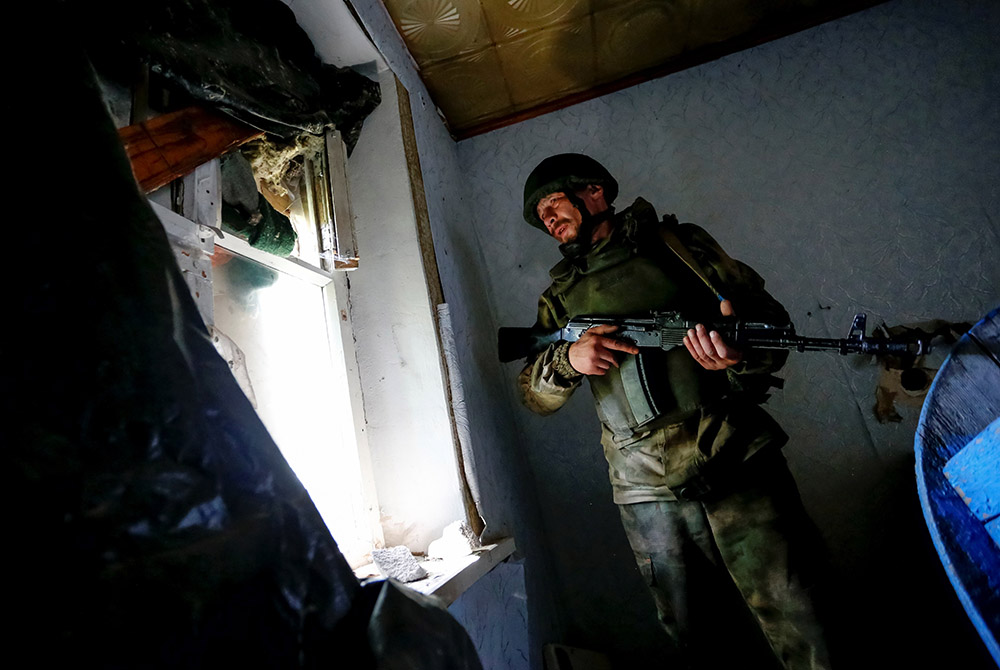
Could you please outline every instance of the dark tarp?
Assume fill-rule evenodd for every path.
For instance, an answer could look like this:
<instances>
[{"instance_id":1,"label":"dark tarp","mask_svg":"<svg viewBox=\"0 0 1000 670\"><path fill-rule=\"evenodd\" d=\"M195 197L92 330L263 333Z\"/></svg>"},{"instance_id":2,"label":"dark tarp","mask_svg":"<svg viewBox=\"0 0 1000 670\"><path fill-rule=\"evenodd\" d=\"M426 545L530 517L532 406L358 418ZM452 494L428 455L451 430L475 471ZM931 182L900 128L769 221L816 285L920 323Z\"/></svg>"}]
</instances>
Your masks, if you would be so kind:
<instances>
[{"instance_id":1,"label":"dark tarp","mask_svg":"<svg viewBox=\"0 0 1000 670\"><path fill-rule=\"evenodd\" d=\"M360 586L309 498L214 349L155 216L137 187L89 64L48 2L25 5L31 26L46 33L49 59L20 65L11 40L2 49L9 67L2 112L9 153L4 170L5 183L17 193L18 206L9 208L18 245L8 249L10 270L21 253L30 261L8 277L15 304L23 305L8 321L3 347L5 522L3 530L7 569L8 648L25 662L39 666L134 667L479 668L467 635L446 612L385 582ZM403 611L417 616L420 641L384 632L399 630ZM28 121L36 132L20 132Z\"/></svg>"},{"instance_id":2,"label":"dark tarp","mask_svg":"<svg viewBox=\"0 0 1000 670\"><path fill-rule=\"evenodd\" d=\"M252 126L287 139L304 131L317 135L334 126L340 130L349 149L355 145L365 118L380 102L379 84L350 69L321 64L306 33L299 27L290 8L278 0L159 0L155 2L136 2L132 0L64 0L94 65L105 76L112 76L127 85L133 81L139 63L148 63L152 72L198 101L213 105Z\"/></svg>"}]
</instances>

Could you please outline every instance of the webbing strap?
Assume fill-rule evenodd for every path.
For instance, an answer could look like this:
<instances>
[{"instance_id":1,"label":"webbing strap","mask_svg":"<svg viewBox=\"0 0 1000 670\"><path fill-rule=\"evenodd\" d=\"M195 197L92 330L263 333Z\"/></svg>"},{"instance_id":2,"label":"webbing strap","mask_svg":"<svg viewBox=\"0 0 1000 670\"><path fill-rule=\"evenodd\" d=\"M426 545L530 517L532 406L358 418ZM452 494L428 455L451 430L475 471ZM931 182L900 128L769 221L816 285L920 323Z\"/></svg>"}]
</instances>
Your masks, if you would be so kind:
<instances>
[{"instance_id":1,"label":"webbing strap","mask_svg":"<svg viewBox=\"0 0 1000 670\"><path fill-rule=\"evenodd\" d=\"M717 297L721 303L725 298L721 293L709 279L699 265L691 253L687 248L680 240L673 231L669 230L666 221L660 223L659 229L660 235L666 246L677 255L684 264L690 268Z\"/></svg>"}]
</instances>

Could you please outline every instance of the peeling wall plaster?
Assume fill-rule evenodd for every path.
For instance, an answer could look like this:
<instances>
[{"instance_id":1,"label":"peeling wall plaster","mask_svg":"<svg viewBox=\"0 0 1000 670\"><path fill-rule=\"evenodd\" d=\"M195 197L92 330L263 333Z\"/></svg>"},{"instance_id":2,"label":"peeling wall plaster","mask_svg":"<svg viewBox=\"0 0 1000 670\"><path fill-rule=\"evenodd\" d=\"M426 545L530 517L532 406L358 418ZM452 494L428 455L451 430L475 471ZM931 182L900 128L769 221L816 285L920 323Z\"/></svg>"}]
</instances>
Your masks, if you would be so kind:
<instances>
[{"instance_id":1,"label":"peeling wall plaster","mask_svg":"<svg viewBox=\"0 0 1000 670\"><path fill-rule=\"evenodd\" d=\"M854 311L868 311L869 323L893 325L936 318L975 321L1000 302L1000 217L996 167L1000 162L1000 57L994 43L1000 31L1000 4L899 0L724 59L460 143L458 153L472 221L448 223L456 230L473 227L482 253L452 262L458 272L483 273L496 324L530 325L550 267L559 259L555 245L519 219L522 180L541 158L560 151L587 152L605 163L622 183L621 207L640 194L660 209L706 227L732 254L762 272L772 293L786 304L801 334L844 337ZM783 375L788 382L768 406L792 437L786 452L807 506L821 527L863 616L858 628L879 624L881 650L919 638L949 644L949 634L963 635L963 614L953 604L919 518L912 475L912 441L918 411L905 407L901 424L878 424L871 412L879 369L866 360L823 354L794 354ZM553 418L541 419L516 406L514 413L536 483L569 642L611 651L653 650L662 643L613 506L590 398L583 392ZM517 367L511 364L499 382L511 386ZM931 644L919 653L944 653Z\"/></svg>"}]
</instances>

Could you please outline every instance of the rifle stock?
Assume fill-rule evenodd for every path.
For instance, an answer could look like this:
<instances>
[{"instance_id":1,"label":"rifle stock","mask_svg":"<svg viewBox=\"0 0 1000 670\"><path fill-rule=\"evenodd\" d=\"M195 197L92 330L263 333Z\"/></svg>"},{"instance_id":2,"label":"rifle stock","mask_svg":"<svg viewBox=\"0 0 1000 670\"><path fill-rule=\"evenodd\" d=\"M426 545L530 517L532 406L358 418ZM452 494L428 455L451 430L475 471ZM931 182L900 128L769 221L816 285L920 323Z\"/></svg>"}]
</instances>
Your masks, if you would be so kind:
<instances>
[{"instance_id":1,"label":"rifle stock","mask_svg":"<svg viewBox=\"0 0 1000 670\"><path fill-rule=\"evenodd\" d=\"M502 363L526 358L536 353L540 353L551 344L560 340L561 330L549 331L544 331L540 329L519 327L501 327L498 331L498 347L499 359Z\"/></svg>"}]
</instances>

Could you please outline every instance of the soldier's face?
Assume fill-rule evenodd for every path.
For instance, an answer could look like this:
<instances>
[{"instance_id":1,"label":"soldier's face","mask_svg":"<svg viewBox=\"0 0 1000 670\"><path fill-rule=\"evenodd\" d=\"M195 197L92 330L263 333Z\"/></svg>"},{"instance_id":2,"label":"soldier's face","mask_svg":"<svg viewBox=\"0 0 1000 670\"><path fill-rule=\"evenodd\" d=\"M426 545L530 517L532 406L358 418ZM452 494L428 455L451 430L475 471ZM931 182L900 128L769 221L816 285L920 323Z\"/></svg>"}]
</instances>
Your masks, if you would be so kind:
<instances>
[{"instance_id":1,"label":"soldier's face","mask_svg":"<svg viewBox=\"0 0 1000 670\"><path fill-rule=\"evenodd\" d=\"M564 192L557 192L548 195L540 200L536 210L548 233L561 244L571 242L577 238L582 220L582 216L580 212L569 200Z\"/></svg>"}]
</instances>

